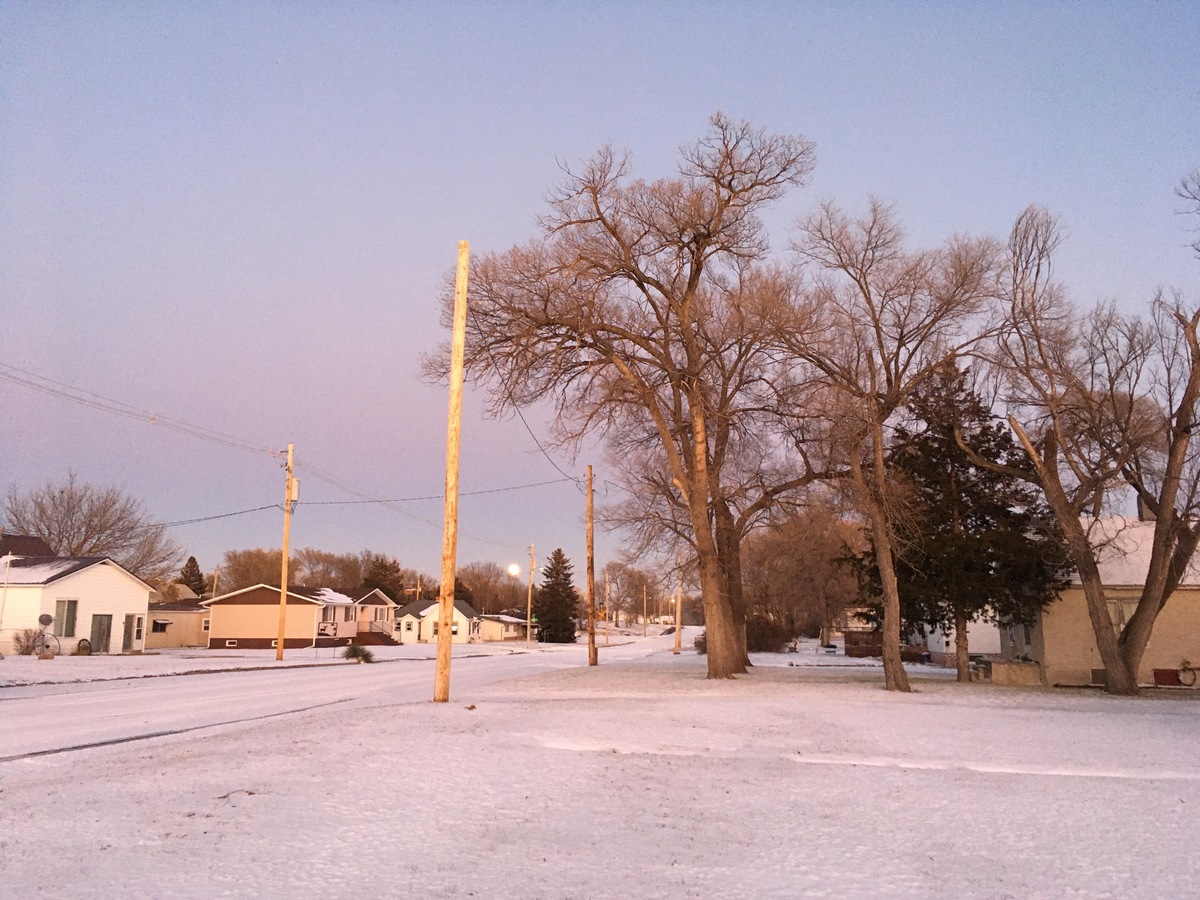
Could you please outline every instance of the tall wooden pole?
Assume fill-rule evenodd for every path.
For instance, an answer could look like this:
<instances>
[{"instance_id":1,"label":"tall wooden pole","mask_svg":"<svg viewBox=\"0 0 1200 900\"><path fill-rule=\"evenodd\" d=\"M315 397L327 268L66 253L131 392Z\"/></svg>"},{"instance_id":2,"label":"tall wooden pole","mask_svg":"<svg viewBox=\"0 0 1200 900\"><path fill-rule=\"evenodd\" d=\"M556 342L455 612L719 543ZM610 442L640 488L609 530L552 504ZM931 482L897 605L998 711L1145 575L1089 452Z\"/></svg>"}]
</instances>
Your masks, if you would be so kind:
<instances>
[{"instance_id":1,"label":"tall wooden pole","mask_svg":"<svg viewBox=\"0 0 1200 900\"><path fill-rule=\"evenodd\" d=\"M460 436L467 302L469 246L467 241L460 241L458 247L454 317L453 326L446 459L445 502L439 620L434 698L434 702L449 702L450 672L456 563L458 486Z\"/></svg>"},{"instance_id":2,"label":"tall wooden pole","mask_svg":"<svg viewBox=\"0 0 1200 900\"><path fill-rule=\"evenodd\" d=\"M586 593L588 616L588 666L598 666L598 654L595 637L594 554L593 494L592 483L592 467L588 464L586 484L586 558L587 580Z\"/></svg>"},{"instance_id":3,"label":"tall wooden pole","mask_svg":"<svg viewBox=\"0 0 1200 900\"><path fill-rule=\"evenodd\" d=\"M675 638L673 652L674 656L681 654L682 638L682 602L683 596L682 592L683 582L683 555L680 551L678 558L679 570L678 587L676 600L675 621Z\"/></svg>"},{"instance_id":4,"label":"tall wooden pole","mask_svg":"<svg viewBox=\"0 0 1200 900\"><path fill-rule=\"evenodd\" d=\"M529 577L527 599L527 650L531 644L532 598L534 570L535 566L534 544L530 544Z\"/></svg>"},{"instance_id":5,"label":"tall wooden pole","mask_svg":"<svg viewBox=\"0 0 1200 900\"><path fill-rule=\"evenodd\" d=\"M609 574L606 570L605 575L604 614L605 626L605 644L609 644L609 633L611 629L610 620L610 579Z\"/></svg>"},{"instance_id":6,"label":"tall wooden pole","mask_svg":"<svg viewBox=\"0 0 1200 900\"><path fill-rule=\"evenodd\" d=\"M293 457L294 445L289 443L287 451L285 487L284 522L282 542L281 582L276 654L277 661L283 660L285 639L289 552L290 520L295 491L293 484Z\"/></svg>"}]
</instances>

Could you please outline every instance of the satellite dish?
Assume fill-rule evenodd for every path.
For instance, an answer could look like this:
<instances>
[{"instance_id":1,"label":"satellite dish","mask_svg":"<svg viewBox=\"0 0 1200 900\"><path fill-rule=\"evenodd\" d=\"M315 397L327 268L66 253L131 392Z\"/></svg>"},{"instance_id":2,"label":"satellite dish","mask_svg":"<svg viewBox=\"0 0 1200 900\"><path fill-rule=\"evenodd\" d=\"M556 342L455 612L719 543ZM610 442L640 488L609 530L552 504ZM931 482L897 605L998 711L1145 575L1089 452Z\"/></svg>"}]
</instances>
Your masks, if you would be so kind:
<instances>
[{"instance_id":1,"label":"satellite dish","mask_svg":"<svg viewBox=\"0 0 1200 900\"><path fill-rule=\"evenodd\" d=\"M53 621L53 617L48 614L41 614L38 620L41 626L49 626Z\"/></svg>"}]
</instances>

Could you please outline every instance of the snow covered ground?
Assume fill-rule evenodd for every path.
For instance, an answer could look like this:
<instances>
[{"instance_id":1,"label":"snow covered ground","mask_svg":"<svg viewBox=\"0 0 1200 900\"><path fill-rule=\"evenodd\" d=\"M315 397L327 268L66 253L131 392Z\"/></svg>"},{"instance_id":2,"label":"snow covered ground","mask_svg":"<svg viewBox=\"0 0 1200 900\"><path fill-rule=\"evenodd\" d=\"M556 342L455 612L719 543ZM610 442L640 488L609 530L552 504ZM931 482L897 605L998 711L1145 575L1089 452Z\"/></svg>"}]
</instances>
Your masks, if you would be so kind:
<instances>
[{"instance_id":1,"label":"snow covered ground","mask_svg":"<svg viewBox=\"0 0 1200 900\"><path fill-rule=\"evenodd\" d=\"M913 667L915 694L886 694L877 665L808 653L756 657L756 670L732 682L707 682L702 656L669 653L670 637L601 645L601 667L587 669L582 646L455 656L450 704L432 704L432 660L400 657L384 665L274 669L197 675L0 687L0 893L10 896L527 897L1175 897L1195 895L1200 873L1195 849L1200 838L1200 707L1189 693L1120 700L1095 693L958 686L930 667ZM13 685L30 664L0 660L0 684ZM165 664L146 657L115 660L122 668Z\"/></svg>"}]
</instances>

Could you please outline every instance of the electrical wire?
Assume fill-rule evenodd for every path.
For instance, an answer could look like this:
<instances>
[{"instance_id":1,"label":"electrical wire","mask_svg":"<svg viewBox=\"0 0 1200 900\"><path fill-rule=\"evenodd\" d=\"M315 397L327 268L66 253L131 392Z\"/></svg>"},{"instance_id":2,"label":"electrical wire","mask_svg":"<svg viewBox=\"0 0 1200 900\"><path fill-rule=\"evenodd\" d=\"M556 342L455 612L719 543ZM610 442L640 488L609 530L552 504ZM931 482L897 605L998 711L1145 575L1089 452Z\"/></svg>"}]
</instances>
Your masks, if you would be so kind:
<instances>
[{"instance_id":1,"label":"electrical wire","mask_svg":"<svg viewBox=\"0 0 1200 900\"><path fill-rule=\"evenodd\" d=\"M55 380L8 364L0 363L0 379L16 383L37 391L88 407L165 428L190 437L244 451L278 457L279 451L220 431L162 415Z\"/></svg>"},{"instance_id":2,"label":"electrical wire","mask_svg":"<svg viewBox=\"0 0 1200 900\"><path fill-rule=\"evenodd\" d=\"M431 495L380 500L369 499L342 501L298 501L298 505L351 505L375 503L394 503L439 500L445 499L443 494ZM519 485L474 491L460 492L459 497L475 496L514 491L543 486L571 482L576 482L575 478L569 476L564 478Z\"/></svg>"}]
</instances>

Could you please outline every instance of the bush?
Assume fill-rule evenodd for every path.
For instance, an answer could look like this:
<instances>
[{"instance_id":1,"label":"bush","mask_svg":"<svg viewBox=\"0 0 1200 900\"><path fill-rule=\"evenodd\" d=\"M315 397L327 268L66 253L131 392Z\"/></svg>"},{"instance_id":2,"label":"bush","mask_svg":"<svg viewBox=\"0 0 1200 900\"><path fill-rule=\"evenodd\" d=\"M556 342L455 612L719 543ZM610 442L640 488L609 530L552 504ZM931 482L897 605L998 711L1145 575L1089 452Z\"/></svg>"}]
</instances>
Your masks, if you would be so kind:
<instances>
[{"instance_id":1,"label":"bush","mask_svg":"<svg viewBox=\"0 0 1200 900\"><path fill-rule=\"evenodd\" d=\"M366 647L352 643L346 647L343 656L346 660L351 660L363 663L369 663L374 662L374 657L372 652Z\"/></svg>"},{"instance_id":2,"label":"bush","mask_svg":"<svg viewBox=\"0 0 1200 900\"><path fill-rule=\"evenodd\" d=\"M34 655L35 643L40 631L33 629L25 629L15 633L13 637L13 650L18 655Z\"/></svg>"},{"instance_id":3,"label":"bush","mask_svg":"<svg viewBox=\"0 0 1200 900\"><path fill-rule=\"evenodd\" d=\"M746 620L746 630L747 652L784 652L788 644L795 635L785 626L772 620L759 617L751 617ZM702 632L693 640L696 652L703 655L707 652L706 632Z\"/></svg>"},{"instance_id":4,"label":"bush","mask_svg":"<svg viewBox=\"0 0 1200 900\"><path fill-rule=\"evenodd\" d=\"M747 652L765 652L782 653L794 636L789 629L782 624L766 618L758 617L749 617L746 622L746 630Z\"/></svg>"}]
</instances>

